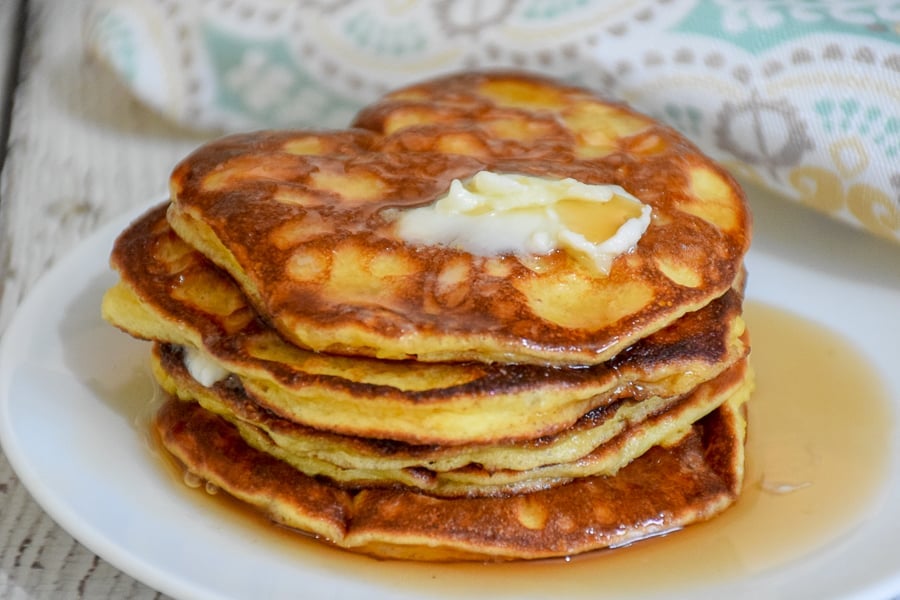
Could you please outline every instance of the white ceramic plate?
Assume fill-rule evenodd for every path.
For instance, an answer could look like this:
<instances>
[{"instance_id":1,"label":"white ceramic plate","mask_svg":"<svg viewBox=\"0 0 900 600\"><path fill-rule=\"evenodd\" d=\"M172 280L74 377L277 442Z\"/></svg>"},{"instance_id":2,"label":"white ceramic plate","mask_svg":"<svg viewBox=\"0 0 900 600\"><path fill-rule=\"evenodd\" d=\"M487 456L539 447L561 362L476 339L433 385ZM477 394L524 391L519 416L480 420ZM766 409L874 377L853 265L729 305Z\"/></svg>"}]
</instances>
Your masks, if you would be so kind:
<instances>
[{"instance_id":1,"label":"white ceramic plate","mask_svg":"<svg viewBox=\"0 0 900 600\"><path fill-rule=\"evenodd\" d=\"M146 443L144 407L155 391L146 366L147 347L104 324L99 317L100 297L116 278L106 267L113 238L136 212L107 225L65 258L37 285L12 322L0 348L0 439L13 468L41 506L78 540L117 567L157 589L180 598L288 598L550 597L562 587L549 581L533 587L503 583L504 571L489 566L459 571L451 567L375 561L305 544L292 547L242 519L228 519L179 487ZM896 429L900 402L900 248L868 238L803 210L754 192L751 199L756 219L756 238L748 262L751 275L748 297L807 316L856 342L888 389ZM900 453L894 441L881 494L870 515L837 542L749 577L701 578L685 587L662 589L654 578L666 565L647 565L647 589L632 585L632 596L669 598L848 597L883 599L900 595ZM623 595L606 574L582 591L586 596Z\"/></svg>"}]
</instances>

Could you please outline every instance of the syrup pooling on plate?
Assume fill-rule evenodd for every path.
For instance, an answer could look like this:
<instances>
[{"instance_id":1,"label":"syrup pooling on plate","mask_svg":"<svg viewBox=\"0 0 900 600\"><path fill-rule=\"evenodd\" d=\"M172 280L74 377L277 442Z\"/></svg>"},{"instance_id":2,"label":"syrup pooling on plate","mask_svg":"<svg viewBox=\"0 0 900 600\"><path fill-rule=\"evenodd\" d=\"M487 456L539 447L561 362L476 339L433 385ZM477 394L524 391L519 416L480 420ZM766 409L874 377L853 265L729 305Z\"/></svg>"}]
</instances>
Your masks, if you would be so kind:
<instances>
[{"instance_id":1,"label":"syrup pooling on plate","mask_svg":"<svg viewBox=\"0 0 900 600\"><path fill-rule=\"evenodd\" d=\"M383 589L425 593L434 598L475 596L597 598L599 580L605 598L631 594L673 594L733 580L745 579L827 549L857 527L878 500L888 465L888 453L894 420L889 396L859 350L822 326L774 307L751 302L746 310L758 353L756 364L758 386L749 408L751 426L747 451L748 472L744 492L736 504L719 517L668 536L643 541L613 551L588 554L569 561L561 559L520 564L424 564L374 560L325 547L290 530L276 527L222 492L212 498L202 490L184 490L185 497L197 503L198 510L215 509L231 526L301 562L341 578L351 572L356 580ZM773 491L768 479L804 484L787 493ZM809 456L809 461L790 460L786 466L779 456ZM181 469L170 470L175 482L180 484ZM848 392L855 398L852 404L844 401ZM814 419L797 418L815 412ZM166 455L166 469L174 468Z\"/></svg>"}]
</instances>

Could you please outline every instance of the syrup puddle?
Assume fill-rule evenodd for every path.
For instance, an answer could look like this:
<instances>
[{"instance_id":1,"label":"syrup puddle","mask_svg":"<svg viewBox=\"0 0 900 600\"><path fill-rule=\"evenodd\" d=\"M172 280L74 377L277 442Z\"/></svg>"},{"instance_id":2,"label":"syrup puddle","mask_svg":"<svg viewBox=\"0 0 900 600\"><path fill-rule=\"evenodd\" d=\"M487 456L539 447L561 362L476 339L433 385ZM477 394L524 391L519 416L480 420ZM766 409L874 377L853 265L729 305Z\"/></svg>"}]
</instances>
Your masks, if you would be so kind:
<instances>
[{"instance_id":1,"label":"syrup puddle","mask_svg":"<svg viewBox=\"0 0 900 600\"><path fill-rule=\"evenodd\" d=\"M171 461L167 461L176 487L206 510L217 510L234 525L235 533L273 546L307 568L329 573L338 581L348 577L382 591L412 597L619 597L626 594L649 595L683 592L699 585L749 578L818 552L840 541L863 520L878 496L887 475L888 453L895 420L887 393L858 351L843 338L794 314L750 301L744 306L753 348L751 362L756 372L756 390L750 399L746 473L743 495L735 505L713 520L626 547L563 560L493 564L434 564L376 560L324 546L297 533L279 528L222 494L209 495L201 489L189 490Z\"/></svg>"}]
</instances>

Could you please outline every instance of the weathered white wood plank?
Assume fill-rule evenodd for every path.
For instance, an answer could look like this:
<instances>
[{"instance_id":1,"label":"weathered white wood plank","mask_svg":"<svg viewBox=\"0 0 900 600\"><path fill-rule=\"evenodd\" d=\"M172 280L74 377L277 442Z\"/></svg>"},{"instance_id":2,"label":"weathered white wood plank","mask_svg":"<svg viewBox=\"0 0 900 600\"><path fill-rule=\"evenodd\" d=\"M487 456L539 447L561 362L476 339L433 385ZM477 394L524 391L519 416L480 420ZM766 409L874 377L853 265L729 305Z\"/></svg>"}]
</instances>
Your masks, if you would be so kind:
<instances>
[{"instance_id":1,"label":"weathered white wood plank","mask_svg":"<svg viewBox=\"0 0 900 600\"><path fill-rule=\"evenodd\" d=\"M29 0L19 83L14 92L8 154L0 180L0 333L5 329L17 307L40 276L78 242L111 217L164 194L171 165L202 140L171 125L132 101L117 82L83 53L84 13L90 1ZM4 457L0 456L0 598L18 599L53 598L157 598L160 594L122 573L81 546L46 516L23 488ZM0 39L7 41L9 28L14 25L14 0L0 0ZM3 52L12 51L0 48L0 63L5 63Z\"/></svg>"},{"instance_id":2,"label":"weathered white wood plank","mask_svg":"<svg viewBox=\"0 0 900 600\"><path fill-rule=\"evenodd\" d=\"M10 78L14 70L14 65L17 60L17 31L20 6L24 5L24 0L6 0L0 3L0 134L5 133L7 129L6 113L5 109L9 101L14 83ZM5 154L5 144L0 147L0 166Z\"/></svg>"}]
</instances>

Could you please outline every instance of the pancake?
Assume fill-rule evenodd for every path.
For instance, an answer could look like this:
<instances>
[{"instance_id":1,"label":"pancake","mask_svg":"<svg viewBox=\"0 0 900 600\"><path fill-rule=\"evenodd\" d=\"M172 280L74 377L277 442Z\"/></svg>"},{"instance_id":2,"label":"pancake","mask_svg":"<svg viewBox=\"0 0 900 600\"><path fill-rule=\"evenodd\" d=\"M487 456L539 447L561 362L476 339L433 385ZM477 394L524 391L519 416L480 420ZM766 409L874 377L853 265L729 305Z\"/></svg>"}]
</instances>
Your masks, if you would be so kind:
<instances>
[{"instance_id":1,"label":"pancake","mask_svg":"<svg viewBox=\"0 0 900 600\"><path fill-rule=\"evenodd\" d=\"M321 352L434 362L467 361L567 365L601 364L639 340L727 293L739 275L750 238L750 218L741 190L731 178L678 133L619 104L606 101L582 89L519 73L483 73L450 76L400 90L361 112L353 129L338 132L274 131L235 135L206 144L184 159L172 172L169 221L185 241L232 275L259 315L295 345ZM398 224L411 209L430 205L449 191L452 180L467 181L483 171L619 186L653 209L649 225L634 247L618 256L602 274L560 248L541 255L480 255L450 245L410 242L399 233Z\"/></svg>"},{"instance_id":2,"label":"pancake","mask_svg":"<svg viewBox=\"0 0 900 600\"><path fill-rule=\"evenodd\" d=\"M173 233L165 218L166 205L153 208L129 226L116 240L111 261L121 279L104 297L103 312L105 319L136 336L198 349L209 362L239 378L242 387L260 406L296 423L342 434L422 444L454 445L496 441L499 434L505 439L533 439L567 429L586 413L624 398L676 397L713 378L744 357L749 349L741 316L741 290L734 289L660 331L641 340L606 363L587 367L568 368L496 363L422 363L314 353L290 344L255 314L233 280Z\"/></svg>"},{"instance_id":3,"label":"pancake","mask_svg":"<svg viewBox=\"0 0 900 600\"><path fill-rule=\"evenodd\" d=\"M232 423L250 446L273 455L310 476L325 476L342 486L407 486L442 496L495 495L541 489L589 475L611 475L655 445L680 437L692 424L737 394L748 395L752 385L752 375L744 360L712 380L679 397L621 401L602 410L591 411L570 428L555 435L532 440L491 445L443 446L416 446L398 442L337 435L332 432L304 427L276 416L253 403L235 381L226 380L209 387L202 386L187 371L180 348L156 344L153 354L154 373L165 391L183 400L195 402Z\"/></svg>"},{"instance_id":4,"label":"pancake","mask_svg":"<svg viewBox=\"0 0 900 600\"><path fill-rule=\"evenodd\" d=\"M268 515L273 521L309 534L335 546L380 557L422 560L502 560L559 557L625 544L713 517L729 506L739 494L743 477L743 449L745 430L744 397L735 397L692 426L688 433L671 446L653 448L611 477L586 477L538 492L501 497L441 498L404 489L365 488L350 491L323 480L307 476L285 462L250 447L230 423L192 402L169 400L158 413L154 424L163 445L192 473Z\"/></svg>"}]
</instances>

